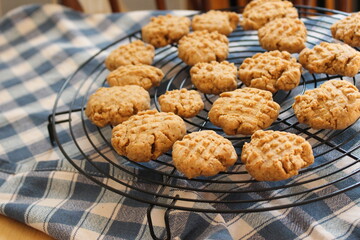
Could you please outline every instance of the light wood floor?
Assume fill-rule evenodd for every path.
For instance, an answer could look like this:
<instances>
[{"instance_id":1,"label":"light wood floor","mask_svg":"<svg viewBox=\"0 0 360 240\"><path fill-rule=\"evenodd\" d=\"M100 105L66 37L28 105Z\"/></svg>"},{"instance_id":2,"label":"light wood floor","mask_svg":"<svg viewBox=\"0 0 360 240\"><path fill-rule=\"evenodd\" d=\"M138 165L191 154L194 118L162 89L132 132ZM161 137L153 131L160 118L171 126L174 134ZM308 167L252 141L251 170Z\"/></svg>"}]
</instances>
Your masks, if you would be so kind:
<instances>
[{"instance_id":1,"label":"light wood floor","mask_svg":"<svg viewBox=\"0 0 360 240\"><path fill-rule=\"evenodd\" d=\"M50 240L54 239L44 233L39 231L24 224L14 220L2 215L0 215L0 240Z\"/></svg>"}]
</instances>

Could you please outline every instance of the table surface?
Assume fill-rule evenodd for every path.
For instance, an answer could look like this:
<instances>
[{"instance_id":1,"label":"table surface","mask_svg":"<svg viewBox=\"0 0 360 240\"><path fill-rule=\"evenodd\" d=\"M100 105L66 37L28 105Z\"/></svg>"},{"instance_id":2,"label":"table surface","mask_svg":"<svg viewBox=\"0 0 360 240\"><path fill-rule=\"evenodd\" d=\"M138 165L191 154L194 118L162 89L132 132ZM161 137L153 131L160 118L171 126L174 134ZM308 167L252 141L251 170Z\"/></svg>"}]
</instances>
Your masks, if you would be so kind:
<instances>
[{"instance_id":1,"label":"table surface","mask_svg":"<svg viewBox=\"0 0 360 240\"><path fill-rule=\"evenodd\" d=\"M10 12L0 21L0 97L0 213L22 222L16 222L6 217L0 217L0 234L11 234L3 238L12 238L14 233L24 232L28 237L51 239L46 235L41 235L37 229L57 239L94 239L103 237L125 239L150 239L147 217L147 209L149 205L126 198L95 184L75 169L57 148L50 144L47 128L47 117L52 112L55 99L65 80L87 60L107 45L148 23L151 17L165 12L148 11L106 15L102 14L83 15L57 5L29 5ZM360 231L357 227L360 221L359 189L355 189L315 203L293 208L243 214L214 214L178 211L170 211L172 235L181 239L226 239L255 238L278 239L280 230L284 239L360 239ZM153 212L154 228L157 234L164 236L164 228L163 216L166 209L154 207ZM305 198L344 187L335 184L305 196ZM79 81L67 88L75 90L88 73L86 68L79 72ZM339 169L344 166L339 161L324 170L331 171ZM68 107L72 100L64 98L59 103L60 107ZM159 187L135 181L157 192ZM194 12L182 11L174 11L173 14L186 15ZM70 139L66 131L61 131L63 140ZM349 181L360 182L358 175L354 175ZM83 166L89 174L98 175L86 166ZM311 173L304 173L300 177L307 178ZM108 183L109 179L101 178L104 183ZM322 179L325 185L330 180ZM23 222L33 228L24 227ZM79 161L74 153L74 161ZM123 178L130 183L131 179ZM185 195L190 193L181 191Z\"/></svg>"},{"instance_id":2,"label":"table surface","mask_svg":"<svg viewBox=\"0 0 360 240\"><path fill-rule=\"evenodd\" d=\"M53 239L53 238L40 231L29 226L25 224L12 219L2 215L0 215L0 240L9 240L7 239L16 240L49 240Z\"/></svg>"}]
</instances>

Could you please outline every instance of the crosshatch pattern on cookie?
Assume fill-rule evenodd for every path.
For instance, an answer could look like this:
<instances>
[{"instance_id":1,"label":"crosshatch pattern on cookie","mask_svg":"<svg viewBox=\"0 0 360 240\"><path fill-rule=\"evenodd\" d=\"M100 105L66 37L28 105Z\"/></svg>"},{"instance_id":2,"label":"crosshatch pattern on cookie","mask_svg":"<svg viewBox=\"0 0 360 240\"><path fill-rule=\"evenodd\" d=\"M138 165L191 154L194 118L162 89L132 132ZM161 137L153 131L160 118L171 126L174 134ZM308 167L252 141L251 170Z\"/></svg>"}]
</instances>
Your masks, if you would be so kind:
<instances>
[{"instance_id":1,"label":"crosshatch pattern on cookie","mask_svg":"<svg viewBox=\"0 0 360 240\"><path fill-rule=\"evenodd\" d=\"M200 15L195 15L192 20L192 27L194 31L203 30L207 30L210 32L216 31L222 34L227 35L228 35L235 30L237 26L239 21L239 17L237 13L233 12L223 11L212 10Z\"/></svg>"},{"instance_id":2,"label":"crosshatch pattern on cookie","mask_svg":"<svg viewBox=\"0 0 360 240\"><path fill-rule=\"evenodd\" d=\"M280 18L288 17L289 18L298 18L298 13L296 9L291 2L287 1L282 1L278 0L266 1L261 0L259 1L252 1L253 4L248 4L243 13L243 18L240 24L241 24L244 30L256 30L263 26L267 23L275 19Z\"/></svg>"},{"instance_id":3,"label":"crosshatch pattern on cookie","mask_svg":"<svg viewBox=\"0 0 360 240\"><path fill-rule=\"evenodd\" d=\"M178 57L183 60L186 64L191 65L201 62L222 61L226 59L228 55L229 47L229 42L228 38L224 35L217 32L208 32L206 29L201 31L195 31L187 35L180 39L178 46Z\"/></svg>"},{"instance_id":4,"label":"crosshatch pattern on cookie","mask_svg":"<svg viewBox=\"0 0 360 240\"><path fill-rule=\"evenodd\" d=\"M333 75L340 75L352 77L358 73L360 69L360 53L348 45L339 43L335 43L321 42L320 44L315 46L313 49L305 48L299 55L299 61L301 65L312 73L325 73Z\"/></svg>"},{"instance_id":5,"label":"crosshatch pattern on cookie","mask_svg":"<svg viewBox=\"0 0 360 240\"><path fill-rule=\"evenodd\" d=\"M192 90L188 90L184 88L183 89L177 90L168 91L164 94L159 97L159 103L163 112L172 112L182 117L186 118L190 118L196 116L204 107L204 103L198 91Z\"/></svg>"},{"instance_id":6,"label":"crosshatch pattern on cookie","mask_svg":"<svg viewBox=\"0 0 360 240\"><path fill-rule=\"evenodd\" d=\"M224 171L235 163L237 159L237 154L231 142L227 139L219 135L213 131L206 130L198 132L194 132L185 136L181 141L177 141L174 145L172 155L175 167L181 172L185 174L188 178L192 178L200 176L211 176L215 175L221 171Z\"/></svg>"},{"instance_id":7,"label":"crosshatch pattern on cookie","mask_svg":"<svg viewBox=\"0 0 360 240\"><path fill-rule=\"evenodd\" d=\"M307 124L313 128L318 129L343 129L354 123L360 116L360 91L352 84L343 80L331 80L324 83L318 88L312 90L308 90L302 95L295 96L295 100L293 107L296 116L299 122Z\"/></svg>"},{"instance_id":8,"label":"crosshatch pattern on cookie","mask_svg":"<svg viewBox=\"0 0 360 240\"><path fill-rule=\"evenodd\" d=\"M272 51L263 53L258 53L250 58L246 58L240 66L239 69L239 77L242 82L247 86L267 90L273 92L273 93L279 90L284 90L288 91L298 86L301 76L301 64L297 63L296 59L291 56L288 52L284 51L281 52L276 50Z\"/></svg>"},{"instance_id":9,"label":"crosshatch pattern on cookie","mask_svg":"<svg viewBox=\"0 0 360 240\"><path fill-rule=\"evenodd\" d=\"M145 42L149 43L155 47L163 47L169 44L178 42L178 40L185 35L189 33L190 27L191 22L189 18L167 14L168 15L162 16L152 17L150 22L142 28L142 38Z\"/></svg>"},{"instance_id":10,"label":"crosshatch pattern on cookie","mask_svg":"<svg viewBox=\"0 0 360 240\"><path fill-rule=\"evenodd\" d=\"M359 32L360 20L360 12L356 13L354 13L349 16L348 16L343 19L338 21L331 26L331 30L332 36L336 39L341 40L353 47L360 47L360 36Z\"/></svg>"},{"instance_id":11,"label":"crosshatch pattern on cookie","mask_svg":"<svg viewBox=\"0 0 360 240\"><path fill-rule=\"evenodd\" d=\"M173 113L158 112L155 110L149 110L147 111L141 112L131 117L126 121L113 128L111 141L112 145L118 154L128 157L130 160L138 162L146 162L152 159L156 159L162 154L170 150L175 141L181 139L186 133L186 126L183 119Z\"/></svg>"},{"instance_id":12,"label":"crosshatch pattern on cookie","mask_svg":"<svg viewBox=\"0 0 360 240\"><path fill-rule=\"evenodd\" d=\"M222 128L226 134L231 135L242 134L249 135L260 129L264 129L270 126L276 119L279 113L280 107L277 103L273 101L271 92L253 88L245 88L241 89L238 89L234 91L222 93L220 96L214 103L208 114L210 120L213 124Z\"/></svg>"},{"instance_id":13,"label":"crosshatch pattern on cookie","mask_svg":"<svg viewBox=\"0 0 360 240\"><path fill-rule=\"evenodd\" d=\"M131 116L135 114L140 111L147 110L150 108L150 96L148 92L143 88L139 86L133 85L129 85L127 86L117 86L109 88L101 88L99 89L89 97L86 108L85 113L90 120L97 126L102 127L108 124L115 125L119 124L126 120Z\"/></svg>"},{"instance_id":14,"label":"crosshatch pattern on cookie","mask_svg":"<svg viewBox=\"0 0 360 240\"><path fill-rule=\"evenodd\" d=\"M229 63L228 61L224 61L220 62L213 61L209 63L198 63L191 68L190 72L191 80L195 87L201 92L209 94L219 94L223 92L235 90L237 87L237 69L234 63Z\"/></svg>"},{"instance_id":15,"label":"crosshatch pattern on cookie","mask_svg":"<svg viewBox=\"0 0 360 240\"><path fill-rule=\"evenodd\" d=\"M155 54L155 48L149 44L145 44L142 40L137 40L127 44L120 46L109 54L105 61L105 65L111 72L120 66L127 65L145 64L151 65L153 61Z\"/></svg>"},{"instance_id":16,"label":"crosshatch pattern on cookie","mask_svg":"<svg viewBox=\"0 0 360 240\"><path fill-rule=\"evenodd\" d=\"M306 141L303 137L287 132L275 131L271 130L267 131L258 130L252 135L250 143L245 143L242 150L241 161L246 164L246 169L257 181L277 181L286 179L298 174L298 170L311 165L314 161L313 152L310 143Z\"/></svg>"},{"instance_id":17,"label":"crosshatch pattern on cookie","mask_svg":"<svg viewBox=\"0 0 360 240\"><path fill-rule=\"evenodd\" d=\"M295 18L278 18L266 24L258 30L258 36L260 44L263 48L270 51L275 50L286 51L292 53L298 53L306 47L305 44L307 36L307 32L305 24L299 19Z\"/></svg>"},{"instance_id":18,"label":"crosshatch pattern on cookie","mask_svg":"<svg viewBox=\"0 0 360 240\"><path fill-rule=\"evenodd\" d=\"M128 66L121 66L115 70L109 73L107 77L107 81L110 86L138 85L142 87L148 91L151 87L158 86L164 75L161 69L152 66L146 65L130 65Z\"/></svg>"}]
</instances>

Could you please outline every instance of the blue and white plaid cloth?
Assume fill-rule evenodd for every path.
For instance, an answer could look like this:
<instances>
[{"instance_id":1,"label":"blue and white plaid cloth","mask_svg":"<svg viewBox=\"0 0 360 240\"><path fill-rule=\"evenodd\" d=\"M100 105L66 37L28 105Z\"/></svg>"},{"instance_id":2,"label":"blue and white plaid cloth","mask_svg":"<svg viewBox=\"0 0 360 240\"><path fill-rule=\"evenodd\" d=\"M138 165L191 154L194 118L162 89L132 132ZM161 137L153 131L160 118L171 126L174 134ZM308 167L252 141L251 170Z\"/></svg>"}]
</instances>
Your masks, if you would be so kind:
<instances>
[{"instance_id":1,"label":"blue and white plaid cloth","mask_svg":"<svg viewBox=\"0 0 360 240\"><path fill-rule=\"evenodd\" d=\"M150 16L160 14L153 11L106 15L100 14L84 15L56 5L33 5L15 9L0 20L0 208L0 213L25 223L58 239L151 239L146 216L147 204L123 197L99 186L77 172L56 147L51 146L47 130L47 117L51 113L56 96L66 78L84 62L109 43L138 29L149 20ZM217 214L196 213L177 211L171 212L171 225L172 237L179 239L360 239L360 224L359 188L327 199L299 207L259 213L235 214L224 216ZM154 225L158 235L164 230L163 211L159 209L154 209ZM188 11L175 11L176 15L193 13Z\"/></svg>"}]
</instances>

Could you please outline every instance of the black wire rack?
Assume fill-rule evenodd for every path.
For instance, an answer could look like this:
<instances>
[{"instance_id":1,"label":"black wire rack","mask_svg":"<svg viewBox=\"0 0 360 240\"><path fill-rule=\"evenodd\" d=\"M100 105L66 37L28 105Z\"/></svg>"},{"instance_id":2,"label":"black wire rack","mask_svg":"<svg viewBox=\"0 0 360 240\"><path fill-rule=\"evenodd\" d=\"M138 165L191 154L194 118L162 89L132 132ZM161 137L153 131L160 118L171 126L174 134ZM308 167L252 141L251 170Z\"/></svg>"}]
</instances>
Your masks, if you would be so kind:
<instances>
[{"instance_id":1,"label":"black wire rack","mask_svg":"<svg viewBox=\"0 0 360 240\"><path fill-rule=\"evenodd\" d=\"M66 81L58 94L48 126L51 141L56 143L63 154L78 171L99 185L111 191L132 199L149 204L148 217L151 235L156 238L151 216L153 206L165 208L166 237L170 238L169 212L174 209L195 212L218 213L240 213L259 212L293 207L325 199L358 187L360 183L360 133L360 120L344 130L315 130L298 122L291 107L295 96L317 87L322 83L330 79L340 79L352 82L359 88L359 75L352 78L322 74L311 74L304 70L299 87L287 92L281 91L274 94L274 100L280 104L281 110L277 120L269 129L291 132L304 137L311 143L315 158L315 163L309 167L300 171L299 175L287 180L275 182L259 182L251 179L240 160L227 171L212 177L201 177L189 180L176 170L172 163L170 152L149 163L136 163L116 154L111 145L111 126L100 128L93 125L85 116L84 110L88 97L98 88L106 85L106 76L108 72L104 65L104 60L111 50L118 46L141 38L141 32L138 31L118 40L104 48L79 67ZM189 73L190 68L177 57L177 45L173 45L157 49L153 65L162 69L165 74L160 86L150 91L153 106L160 111L157 97L169 90L184 88L193 89ZM308 30L307 47L311 48L322 41L333 42L329 28L332 24L348 14L334 10L301 6L296 6ZM239 66L244 59L264 50L259 45L256 31L245 31L239 26L229 37L230 54L227 60ZM228 136L219 128L209 122L207 114L217 96L203 94L205 108L195 118L185 119L188 133L208 129L213 130L231 140L239 156L243 145L251 139L248 135ZM240 8L230 10L240 12ZM243 87L239 81L239 88Z\"/></svg>"}]
</instances>

